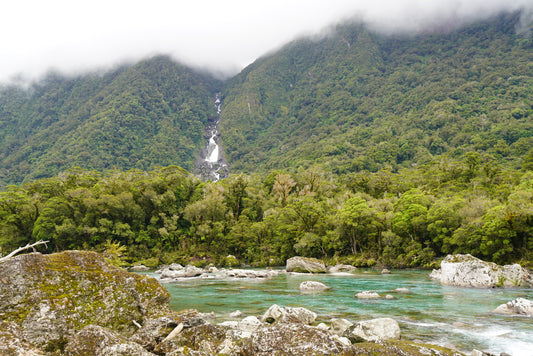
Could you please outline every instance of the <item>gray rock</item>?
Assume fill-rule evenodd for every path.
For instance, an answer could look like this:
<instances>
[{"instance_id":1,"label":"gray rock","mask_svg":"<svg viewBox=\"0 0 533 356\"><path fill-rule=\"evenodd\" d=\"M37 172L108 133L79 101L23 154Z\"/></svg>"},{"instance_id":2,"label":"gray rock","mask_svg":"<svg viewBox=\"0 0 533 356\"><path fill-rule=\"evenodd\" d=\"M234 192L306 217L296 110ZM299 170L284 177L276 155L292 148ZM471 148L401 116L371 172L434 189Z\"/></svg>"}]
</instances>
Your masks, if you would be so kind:
<instances>
[{"instance_id":1,"label":"gray rock","mask_svg":"<svg viewBox=\"0 0 533 356\"><path fill-rule=\"evenodd\" d=\"M252 333L259 328L262 324L262 323L257 317L253 316L250 316L245 318L238 323L237 328L243 331L249 332Z\"/></svg>"},{"instance_id":2,"label":"gray rock","mask_svg":"<svg viewBox=\"0 0 533 356\"><path fill-rule=\"evenodd\" d=\"M165 279L189 278L199 276L203 274L204 270L200 268L191 265L187 265L186 267L177 270L168 268L161 270L161 274L160 279L164 280Z\"/></svg>"},{"instance_id":3,"label":"gray rock","mask_svg":"<svg viewBox=\"0 0 533 356\"><path fill-rule=\"evenodd\" d=\"M357 293L355 296L356 298L361 299L378 299L382 297L376 292L372 291L362 291L364 292Z\"/></svg>"},{"instance_id":4,"label":"gray rock","mask_svg":"<svg viewBox=\"0 0 533 356\"><path fill-rule=\"evenodd\" d=\"M330 273L351 273L357 270L357 268L353 266L349 265L342 264L338 264L334 266L328 266L327 270L329 274Z\"/></svg>"},{"instance_id":5,"label":"gray rock","mask_svg":"<svg viewBox=\"0 0 533 356\"><path fill-rule=\"evenodd\" d=\"M141 265L136 265L129 268L130 271L136 271L134 272L143 271L148 271L150 268L144 265L140 264Z\"/></svg>"},{"instance_id":6,"label":"gray rock","mask_svg":"<svg viewBox=\"0 0 533 356\"><path fill-rule=\"evenodd\" d=\"M331 320L331 332L339 336L342 336L347 329L353 325L353 323L345 319L339 319L335 318Z\"/></svg>"},{"instance_id":7,"label":"gray rock","mask_svg":"<svg viewBox=\"0 0 533 356\"><path fill-rule=\"evenodd\" d=\"M262 326L257 330L243 347L244 354L249 355L261 356L282 355L306 356L309 355L329 355L352 354L354 350L352 345L347 346L338 340L330 332L306 325L297 323L286 323L273 326Z\"/></svg>"},{"instance_id":8,"label":"gray rock","mask_svg":"<svg viewBox=\"0 0 533 356\"><path fill-rule=\"evenodd\" d=\"M45 354L36 348L27 341L24 336L23 331L15 322L7 322L0 320L0 355L42 356Z\"/></svg>"},{"instance_id":9,"label":"gray rock","mask_svg":"<svg viewBox=\"0 0 533 356\"><path fill-rule=\"evenodd\" d=\"M314 322L317 316L317 314L305 308L301 307L281 307L275 304L274 304L265 312L261 319L263 321L271 324L275 322L290 323L299 323L310 324Z\"/></svg>"},{"instance_id":10,"label":"gray rock","mask_svg":"<svg viewBox=\"0 0 533 356\"><path fill-rule=\"evenodd\" d=\"M278 275L280 273L275 270L257 270L237 269L232 269L228 270L224 270L226 276L234 278L270 278Z\"/></svg>"},{"instance_id":11,"label":"gray rock","mask_svg":"<svg viewBox=\"0 0 533 356\"><path fill-rule=\"evenodd\" d=\"M123 335L130 336L138 330L133 321L139 324L156 314L172 314L168 304L171 295L153 278L132 273L111 265L99 254L86 251L67 251L56 254L44 255L38 253L32 253L15 256L0 263L0 314L5 321L15 321L23 331L27 341L39 348L47 348L51 351L55 351L54 346L60 347L66 339L78 332L83 326L93 323L119 332Z\"/></svg>"},{"instance_id":12,"label":"gray rock","mask_svg":"<svg viewBox=\"0 0 533 356\"><path fill-rule=\"evenodd\" d=\"M501 266L491 262L485 262L468 254L466 255L449 255L442 261L440 270L435 270L430 274L430 278L437 280L442 284L447 285L466 287L486 288L501 287L518 287L520 286L529 287L533 286L533 280L528 271L517 264Z\"/></svg>"},{"instance_id":13,"label":"gray rock","mask_svg":"<svg viewBox=\"0 0 533 356\"><path fill-rule=\"evenodd\" d=\"M348 338L353 343L369 341L373 342L381 340L386 340L393 339L400 340L401 334L399 324L394 319L388 318L378 318L370 320L358 322L347 328L343 334L343 336Z\"/></svg>"},{"instance_id":14,"label":"gray rock","mask_svg":"<svg viewBox=\"0 0 533 356\"><path fill-rule=\"evenodd\" d=\"M383 270L382 268L381 274L391 274L391 271L385 268Z\"/></svg>"},{"instance_id":15,"label":"gray rock","mask_svg":"<svg viewBox=\"0 0 533 356\"><path fill-rule=\"evenodd\" d=\"M518 298L503 305L499 305L493 312L499 314L514 315L533 316L533 301L523 298Z\"/></svg>"},{"instance_id":16,"label":"gray rock","mask_svg":"<svg viewBox=\"0 0 533 356\"><path fill-rule=\"evenodd\" d=\"M324 284L320 282L312 281L305 281L300 284L299 289L302 291L322 291L330 289L330 287L329 287Z\"/></svg>"},{"instance_id":17,"label":"gray rock","mask_svg":"<svg viewBox=\"0 0 533 356\"><path fill-rule=\"evenodd\" d=\"M310 273L326 273L326 268L323 261L315 258L309 258L296 256L296 257L289 258L286 262L286 272Z\"/></svg>"},{"instance_id":18,"label":"gray rock","mask_svg":"<svg viewBox=\"0 0 533 356\"><path fill-rule=\"evenodd\" d=\"M84 356L88 355L103 356L122 356L126 355L151 356L155 355L146 350L136 343L129 341L114 331L100 326L92 325L88 325L69 339L65 347L65 353L70 356Z\"/></svg>"}]
</instances>

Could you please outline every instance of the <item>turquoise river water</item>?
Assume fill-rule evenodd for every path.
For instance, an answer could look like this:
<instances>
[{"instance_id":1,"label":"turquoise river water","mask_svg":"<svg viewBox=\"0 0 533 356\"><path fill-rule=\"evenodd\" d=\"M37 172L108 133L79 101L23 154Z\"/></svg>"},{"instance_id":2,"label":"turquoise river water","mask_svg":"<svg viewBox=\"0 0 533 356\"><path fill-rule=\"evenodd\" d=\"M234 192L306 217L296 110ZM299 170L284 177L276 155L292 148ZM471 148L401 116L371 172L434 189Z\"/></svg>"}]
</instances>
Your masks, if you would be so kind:
<instances>
[{"instance_id":1,"label":"turquoise river water","mask_svg":"<svg viewBox=\"0 0 533 356\"><path fill-rule=\"evenodd\" d=\"M514 356L533 356L533 318L502 316L490 313L497 306L519 297L533 299L533 289L477 289L443 286L428 278L429 271L394 271L386 276L369 269L352 274L332 275L296 275L283 273L271 279L190 279L164 285L171 294L171 307L175 310L193 308L203 312L214 312L220 321L230 319L228 314L239 309L244 316L261 315L273 304L284 306L300 306L308 308L318 314L317 322L323 321L328 325L330 318L346 318L352 322L377 317L391 317L399 322L403 338L444 346L452 345L458 349L467 352L475 348L499 353L504 352ZM299 292L300 283L307 280L319 281L332 288L328 291L312 294ZM360 300L354 298L355 293L371 289L384 296L388 294L394 295L396 299ZM404 294L391 292L398 287L407 287L412 293Z\"/></svg>"}]
</instances>

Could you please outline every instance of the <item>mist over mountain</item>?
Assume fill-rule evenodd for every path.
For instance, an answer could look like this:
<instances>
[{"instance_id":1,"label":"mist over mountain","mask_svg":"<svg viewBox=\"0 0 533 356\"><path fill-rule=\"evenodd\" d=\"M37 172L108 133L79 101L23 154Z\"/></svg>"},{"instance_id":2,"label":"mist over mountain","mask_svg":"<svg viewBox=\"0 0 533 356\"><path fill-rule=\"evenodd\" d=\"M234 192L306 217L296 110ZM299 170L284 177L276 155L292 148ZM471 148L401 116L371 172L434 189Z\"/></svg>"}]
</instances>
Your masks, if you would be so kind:
<instances>
[{"instance_id":1,"label":"mist over mountain","mask_svg":"<svg viewBox=\"0 0 533 356\"><path fill-rule=\"evenodd\" d=\"M460 157L469 152L479 152L485 160L495 160L518 170L532 146L533 46L529 11L502 14L461 26L454 22L427 31L391 34L385 28L349 21L332 28L326 34L299 39L258 59L234 77L221 82L217 77L180 64L165 56L158 56L100 73L70 76L53 73L26 89L15 86L3 86L0 92L0 178L5 185L50 176L71 167L100 170L137 168L144 170L175 164L190 170L206 144L204 129L217 113L213 103L217 91L222 93L220 132L223 153L233 172L268 172L275 169L298 170L318 164L337 174L386 168L394 171L428 162L439 157Z\"/></svg>"}]
</instances>

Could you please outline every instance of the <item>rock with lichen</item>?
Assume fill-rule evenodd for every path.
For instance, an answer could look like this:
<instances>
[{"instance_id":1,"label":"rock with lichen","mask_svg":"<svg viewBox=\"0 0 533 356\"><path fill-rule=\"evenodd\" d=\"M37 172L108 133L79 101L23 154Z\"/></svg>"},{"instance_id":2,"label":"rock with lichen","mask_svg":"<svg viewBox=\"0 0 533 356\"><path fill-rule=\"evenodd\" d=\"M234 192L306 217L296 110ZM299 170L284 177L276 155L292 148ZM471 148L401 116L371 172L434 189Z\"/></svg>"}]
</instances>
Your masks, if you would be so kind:
<instances>
[{"instance_id":1,"label":"rock with lichen","mask_svg":"<svg viewBox=\"0 0 533 356\"><path fill-rule=\"evenodd\" d=\"M0 318L6 322L12 322L20 327L26 341L36 347L48 351L61 350L67 342L67 339L91 323L117 332L127 337L135 333L138 328L135 324L141 325L149 318L171 312L168 305L170 294L153 278L134 274L113 266L97 253L84 251L66 251L48 255L33 253L15 256L0 263Z\"/></svg>"},{"instance_id":2,"label":"rock with lichen","mask_svg":"<svg viewBox=\"0 0 533 356\"><path fill-rule=\"evenodd\" d=\"M353 346L347 346L335 338L330 332L314 327L299 323L281 323L274 326L263 326L254 332L249 340L243 348L244 354L257 355L335 355L348 354L349 350L353 353Z\"/></svg>"},{"instance_id":3,"label":"rock with lichen","mask_svg":"<svg viewBox=\"0 0 533 356\"><path fill-rule=\"evenodd\" d=\"M286 272L310 273L325 273L326 269L325 265L323 261L315 258L310 258L297 256L290 258L286 261Z\"/></svg>"},{"instance_id":4,"label":"rock with lichen","mask_svg":"<svg viewBox=\"0 0 533 356\"><path fill-rule=\"evenodd\" d=\"M500 266L494 263L483 261L469 254L463 255L448 255L441 263L441 268L438 270L433 270L429 277L435 280L438 280L441 284L446 285L465 287L487 288L502 287L529 287L533 286L533 279L529 272L518 264Z\"/></svg>"},{"instance_id":5,"label":"rock with lichen","mask_svg":"<svg viewBox=\"0 0 533 356\"><path fill-rule=\"evenodd\" d=\"M150 356L155 355L147 351L141 346L134 342L128 340L115 331L100 326L92 325L88 325L71 337L65 347L65 353L70 356L84 356L88 355L101 356L120 356L125 355Z\"/></svg>"}]
</instances>

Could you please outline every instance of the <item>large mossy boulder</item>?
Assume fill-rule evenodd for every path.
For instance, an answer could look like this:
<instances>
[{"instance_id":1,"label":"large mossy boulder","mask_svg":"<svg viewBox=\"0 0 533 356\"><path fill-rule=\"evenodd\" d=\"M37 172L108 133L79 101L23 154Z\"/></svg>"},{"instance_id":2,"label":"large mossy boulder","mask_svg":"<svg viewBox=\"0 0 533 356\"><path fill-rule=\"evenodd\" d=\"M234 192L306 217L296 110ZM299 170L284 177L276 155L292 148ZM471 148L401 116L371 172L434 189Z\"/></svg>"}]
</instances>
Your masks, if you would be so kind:
<instances>
[{"instance_id":1,"label":"large mossy boulder","mask_svg":"<svg viewBox=\"0 0 533 356\"><path fill-rule=\"evenodd\" d=\"M487 288L502 287L529 287L533 286L533 279L527 270L523 268L518 264L508 265L501 266L491 262L486 262L468 254L464 255L448 255L441 263L441 269L432 271L430 278L437 280L443 285L447 285L465 287Z\"/></svg>"},{"instance_id":2,"label":"large mossy boulder","mask_svg":"<svg viewBox=\"0 0 533 356\"><path fill-rule=\"evenodd\" d=\"M326 273L326 269L325 265L323 261L315 258L309 258L297 256L290 258L286 261L286 272L309 273Z\"/></svg>"},{"instance_id":3,"label":"large mossy boulder","mask_svg":"<svg viewBox=\"0 0 533 356\"><path fill-rule=\"evenodd\" d=\"M142 325L145 321L171 312L168 306L170 295L154 278L131 273L111 265L98 253L83 251L66 251L60 253L45 255L33 253L16 256L0 262L0 319L6 322L13 322L21 328L24 340L41 349L49 351L61 350L65 345L69 337L80 331L89 324L97 325L117 332L126 337L133 335L139 329L135 324Z\"/></svg>"}]
</instances>

